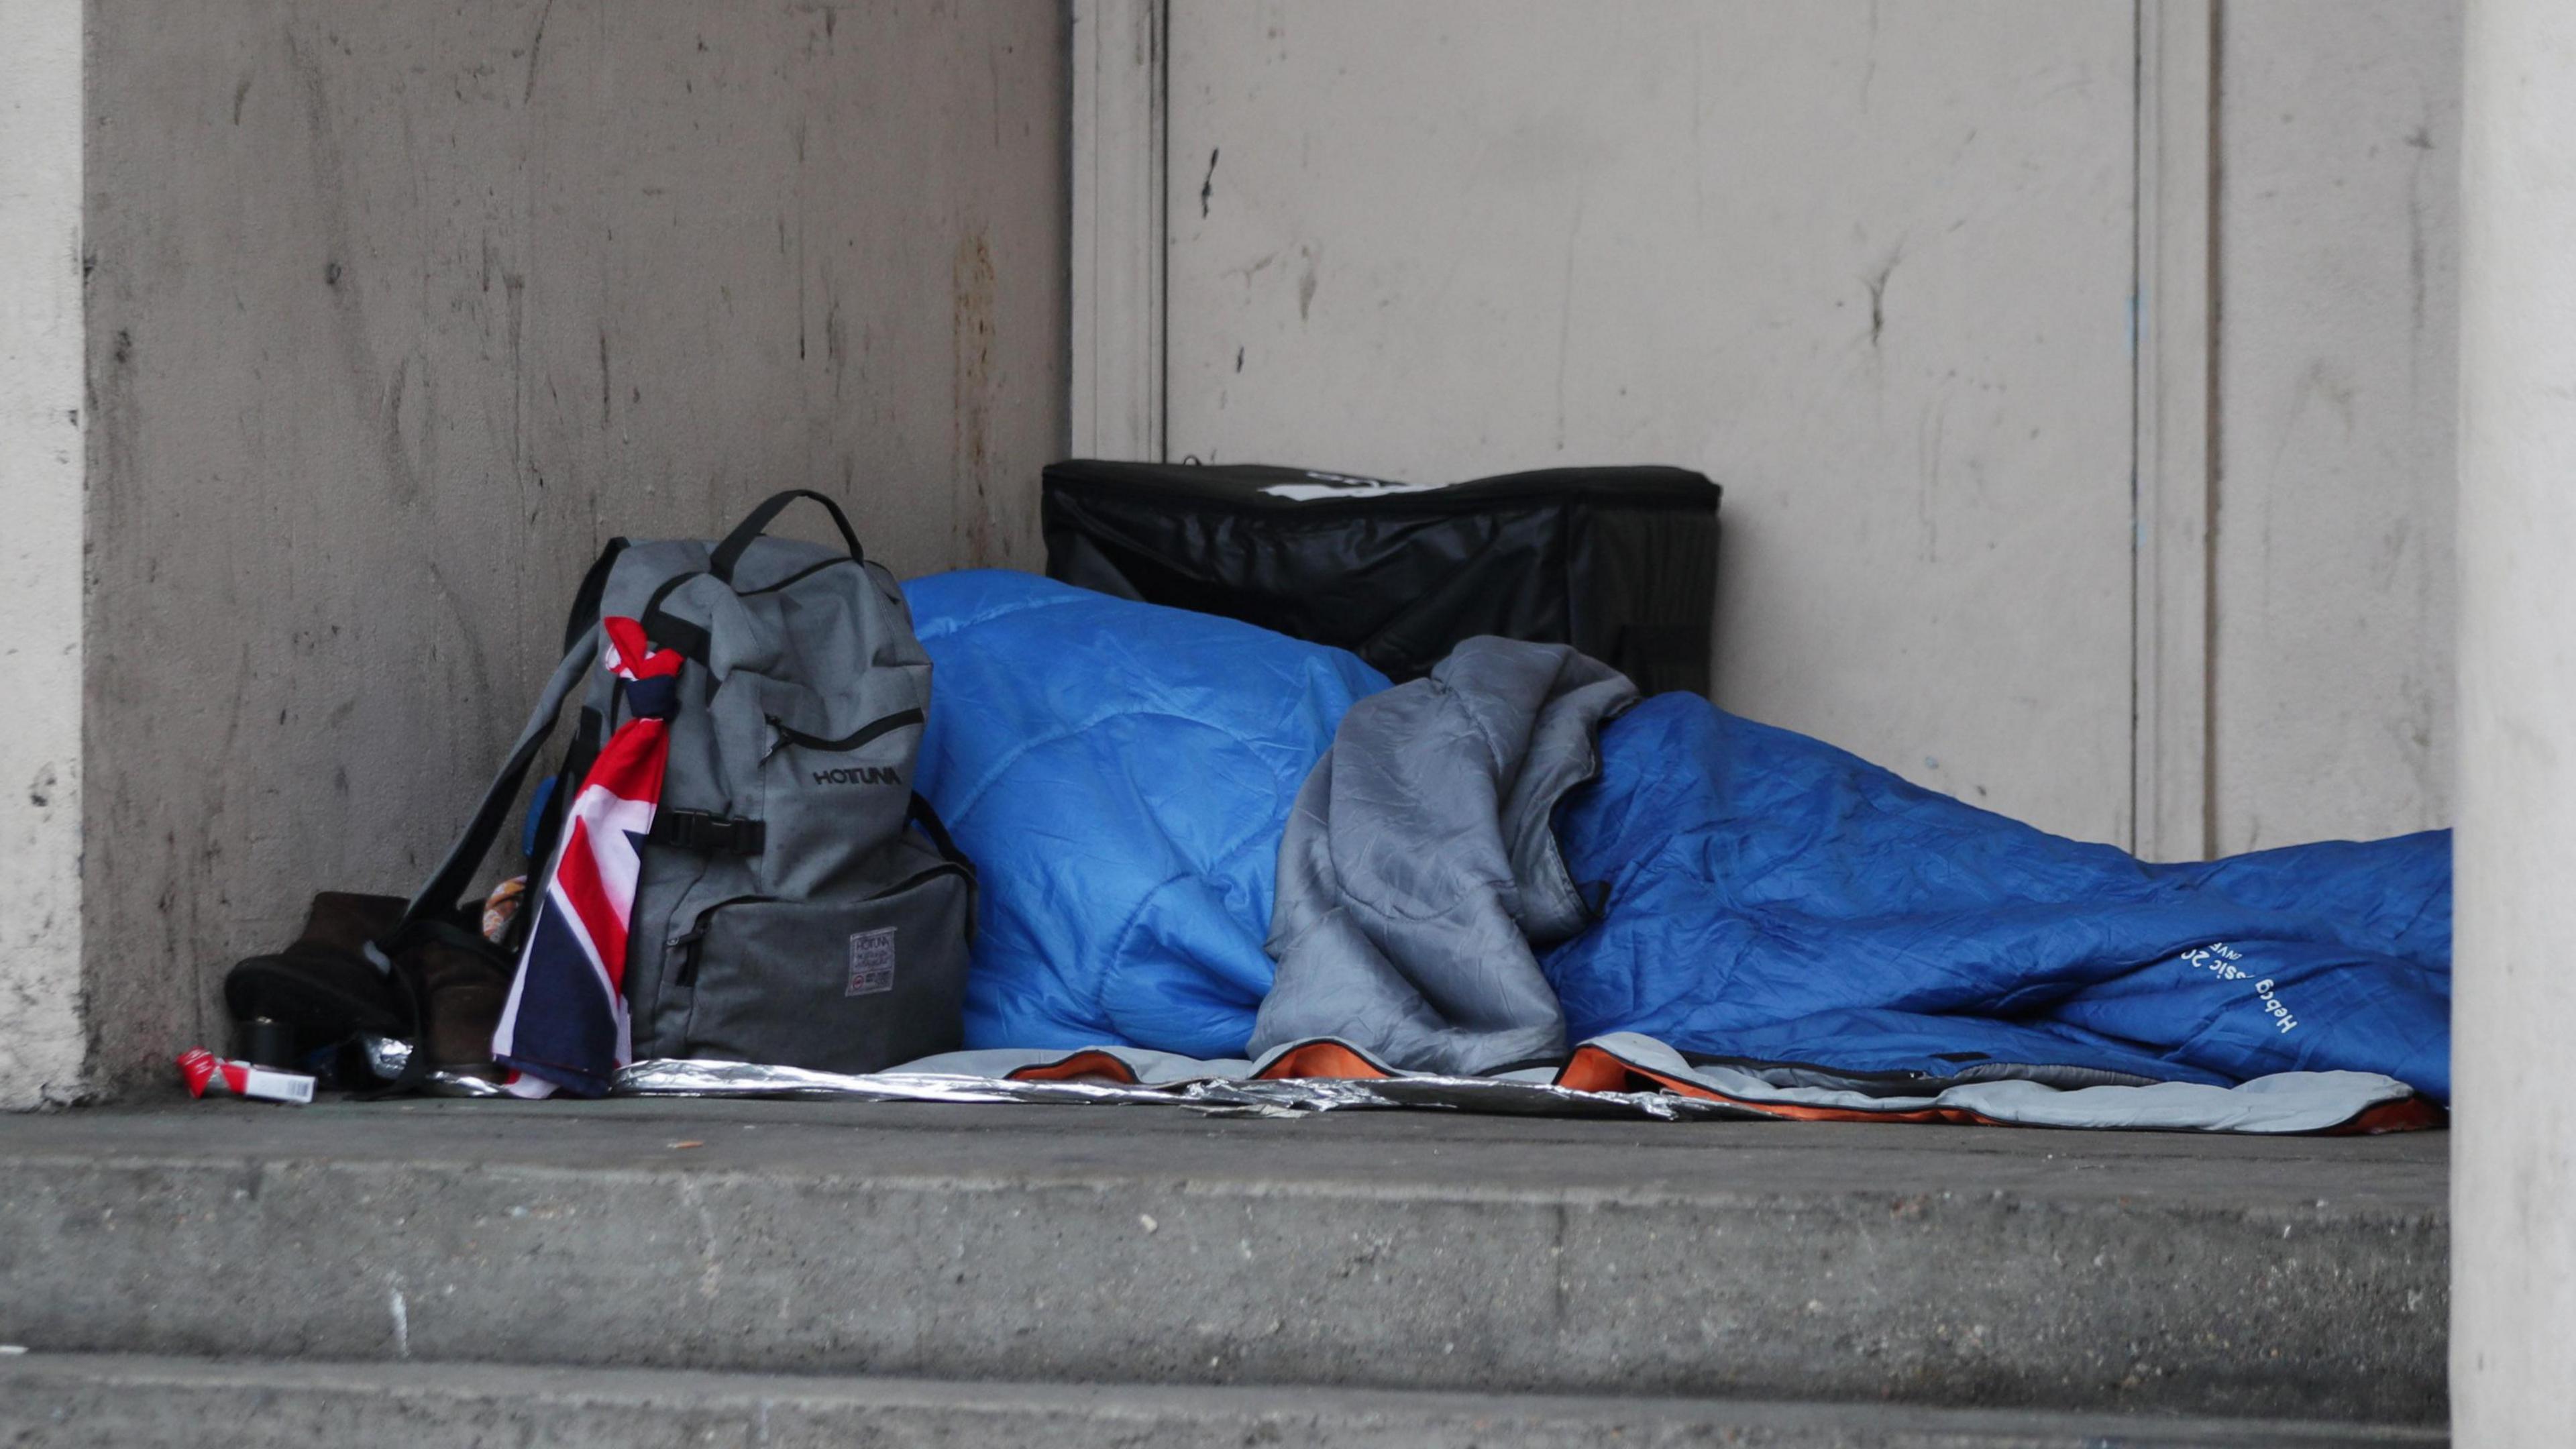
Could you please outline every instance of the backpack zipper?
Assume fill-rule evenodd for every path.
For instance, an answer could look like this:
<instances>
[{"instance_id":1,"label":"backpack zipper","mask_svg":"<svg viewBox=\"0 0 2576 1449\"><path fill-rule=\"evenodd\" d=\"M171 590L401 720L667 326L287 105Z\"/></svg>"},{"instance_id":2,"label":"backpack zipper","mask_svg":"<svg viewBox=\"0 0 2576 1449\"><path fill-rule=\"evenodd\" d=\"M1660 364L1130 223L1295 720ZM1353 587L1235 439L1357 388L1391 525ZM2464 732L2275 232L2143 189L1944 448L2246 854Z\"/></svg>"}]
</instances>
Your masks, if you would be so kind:
<instances>
[{"instance_id":1,"label":"backpack zipper","mask_svg":"<svg viewBox=\"0 0 2576 1449\"><path fill-rule=\"evenodd\" d=\"M926 715L921 708L910 708L889 714L860 727L849 735L838 739L828 739L798 731L773 715L765 717L781 741L805 748L836 752L852 751L887 733L912 725L925 723Z\"/></svg>"},{"instance_id":2,"label":"backpack zipper","mask_svg":"<svg viewBox=\"0 0 2576 1449\"><path fill-rule=\"evenodd\" d=\"M709 906L699 912L689 930L669 943L683 953L679 967L674 976L675 983L683 987L694 987L700 966L703 941L711 928L713 918L718 912L736 905L776 901L774 896L749 895L729 898Z\"/></svg>"}]
</instances>

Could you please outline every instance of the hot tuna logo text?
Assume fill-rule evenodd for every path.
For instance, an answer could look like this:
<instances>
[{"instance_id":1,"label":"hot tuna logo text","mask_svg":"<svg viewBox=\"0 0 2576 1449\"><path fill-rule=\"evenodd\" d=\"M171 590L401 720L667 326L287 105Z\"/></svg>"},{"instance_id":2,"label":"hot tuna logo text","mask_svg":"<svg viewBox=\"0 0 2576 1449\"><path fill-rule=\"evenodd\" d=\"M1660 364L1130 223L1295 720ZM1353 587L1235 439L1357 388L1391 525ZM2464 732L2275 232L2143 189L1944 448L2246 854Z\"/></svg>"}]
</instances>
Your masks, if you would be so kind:
<instances>
[{"instance_id":1,"label":"hot tuna logo text","mask_svg":"<svg viewBox=\"0 0 2576 1449\"><path fill-rule=\"evenodd\" d=\"M863 784L901 784L900 772L894 767L872 767L845 767L813 772L813 780L816 785Z\"/></svg>"}]
</instances>

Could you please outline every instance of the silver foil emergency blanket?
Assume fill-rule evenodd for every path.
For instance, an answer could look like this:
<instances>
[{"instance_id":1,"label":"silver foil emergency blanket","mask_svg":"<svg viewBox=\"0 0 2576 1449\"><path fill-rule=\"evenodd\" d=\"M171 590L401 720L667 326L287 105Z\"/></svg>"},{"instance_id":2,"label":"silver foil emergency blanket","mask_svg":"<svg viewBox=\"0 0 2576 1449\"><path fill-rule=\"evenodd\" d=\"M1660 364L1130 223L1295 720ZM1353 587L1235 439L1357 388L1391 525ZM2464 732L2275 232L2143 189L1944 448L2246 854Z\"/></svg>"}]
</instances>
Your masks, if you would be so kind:
<instances>
[{"instance_id":1,"label":"silver foil emergency blanket","mask_svg":"<svg viewBox=\"0 0 2576 1449\"><path fill-rule=\"evenodd\" d=\"M775 1066L707 1061L657 1060L633 1064L619 1074L615 1095L756 1097L829 1100L1178 1106L1227 1115L1289 1115L1350 1109L1429 1108L1503 1115L1679 1120L1759 1116L1731 1106L1663 1093L1585 1092L1547 1084L1492 1078L1413 1076L1376 1080L1316 1078L1195 1080L1152 1085L1093 1080L1015 1081L1003 1078L899 1071L850 1076Z\"/></svg>"}]
</instances>

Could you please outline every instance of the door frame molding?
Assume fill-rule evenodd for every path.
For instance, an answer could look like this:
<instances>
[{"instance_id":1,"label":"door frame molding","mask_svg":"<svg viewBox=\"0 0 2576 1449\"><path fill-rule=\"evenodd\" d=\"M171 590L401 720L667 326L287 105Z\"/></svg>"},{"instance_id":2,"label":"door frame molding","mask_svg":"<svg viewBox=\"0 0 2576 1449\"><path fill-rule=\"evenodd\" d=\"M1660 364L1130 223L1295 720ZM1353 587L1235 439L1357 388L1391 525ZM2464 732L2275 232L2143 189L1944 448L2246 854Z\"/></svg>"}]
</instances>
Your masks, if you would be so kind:
<instances>
[{"instance_id":1,"label":"door frame molding","mask_svg":"<svg viewBox=\"0 0 2576 1449\"><path fill-rule=\"evenodd\" d=\"M2212 544L2217 488L2218 126L2219 0L2138 0L2134 313L2136 340L2133 425L2132 850L2149 859L2203 859L2213 843L2214 579Z\"/></svg>"},{"instance_id":2,"label":"door frame molding","mask_svg":"<svg viewBox=\"0 0 2576 1449\"><path fill-rule=\"evenodd\" d=\"M1070 446L1076 456L1159 462L1166 457L1165 388L1168 0L1071 0Z\"/></svg>"}]
</instances>

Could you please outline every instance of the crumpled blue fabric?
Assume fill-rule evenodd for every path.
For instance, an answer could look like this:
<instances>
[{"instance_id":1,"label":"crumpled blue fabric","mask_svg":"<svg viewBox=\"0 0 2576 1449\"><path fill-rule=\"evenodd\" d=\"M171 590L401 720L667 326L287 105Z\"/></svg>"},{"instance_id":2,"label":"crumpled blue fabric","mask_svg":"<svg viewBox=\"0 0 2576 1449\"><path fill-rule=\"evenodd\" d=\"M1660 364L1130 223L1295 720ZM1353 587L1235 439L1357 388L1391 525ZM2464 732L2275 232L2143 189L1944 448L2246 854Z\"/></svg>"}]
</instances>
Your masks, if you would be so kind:
<instances>
[{"instance_id":1,"label":"crumpled blue fabric","mask_svg":"<svg viewBox=\"0 0 2576 1449\"><path fill-rule=\"evenodd\" d=\"M1607 894L1603 919L1541 958L1567 1013L1570 1040L1633 1030L1699 1056L1940 1077L2045 1067L2122 1078L2230 1083L2282 1070L2344 1068L2384 1073L2448 1099L2449 835L2299 846L2195 865L2148 865L2115 848L2065 840L1926 790L1821 742L1724 714L1695 696L1663 695L1639 705L1602 731L1600 779L1567 798L1556 823L1575 880ZM979 866L982 922L967 994L969 1048L1124 1045L1212 1058L1241 1056L1273 969L1261 946L1271 920L1278 848L1291 803L1351 703L1388 683L1354 656L1220 618L1114 599L1025 574L991 571L932 576L907 585L918 631L934 662L934 700L916 782Z\"/></svg>"},{"instance_id":2,"label":"crumpled blue fabric","mask_svg":"<svg viewBox=\"0 0 2576 1449\"><path fill-rule=\"evenodd\" d=\"M1693 696L1654 697L1604 729L1601 778L1559 812L1560 840L1577 879L1607 887L1606 919L1544 959L1575 1039L1619 1029L1654 1036L1685 1052L1942 1076L1989 1064L2061 1064L2164 1079L2235 1082L2280 1070L2345 1068L2385 1073L2447 1101L2451 876L2448 832L2290 847L2200 864L2149 865L2114 847L2069 841L1919 787L1822 742L1725 714Z\"/></svg>"},{"instance_id":3,"label":"crumpled blue fabric","mask_svg":"<svg viewBox=\"0 0 2576 1449\"><path fill-rule=\"evenodd\" d=\"M1202 1057L1240 1056L1274 972L1262 945L1271 918L1279 842L1294 798L1352 702L1389 684L1352 654L1214 616L1126 601L1023 573L972 570L922 578L905 585L917 632L933 662L933 697L915 782L979 869L979 927L967 989L964 1044L970 1048L1132 1045Z\"/></svg>"}]
</instances>

